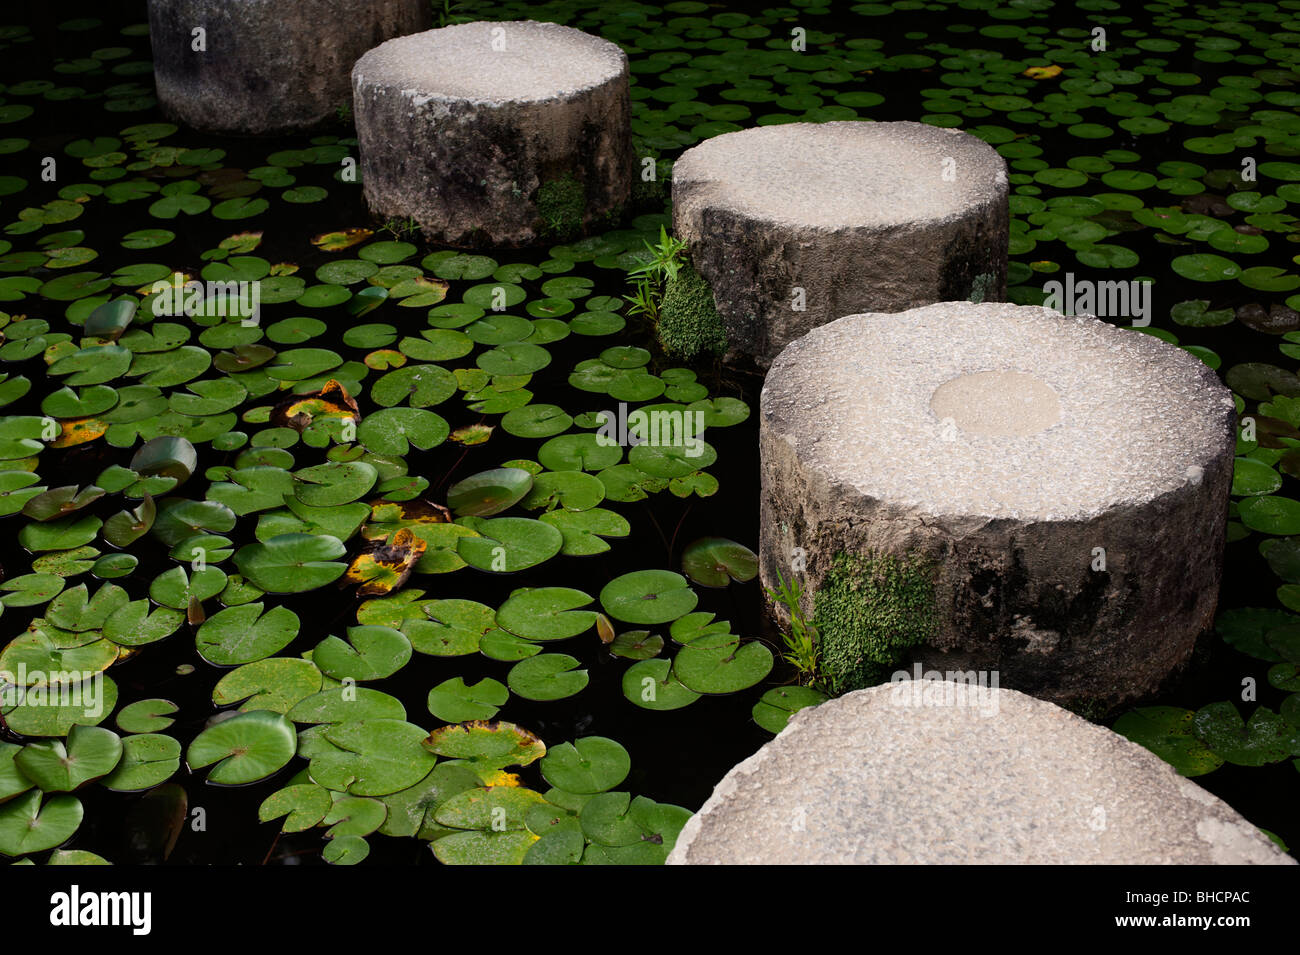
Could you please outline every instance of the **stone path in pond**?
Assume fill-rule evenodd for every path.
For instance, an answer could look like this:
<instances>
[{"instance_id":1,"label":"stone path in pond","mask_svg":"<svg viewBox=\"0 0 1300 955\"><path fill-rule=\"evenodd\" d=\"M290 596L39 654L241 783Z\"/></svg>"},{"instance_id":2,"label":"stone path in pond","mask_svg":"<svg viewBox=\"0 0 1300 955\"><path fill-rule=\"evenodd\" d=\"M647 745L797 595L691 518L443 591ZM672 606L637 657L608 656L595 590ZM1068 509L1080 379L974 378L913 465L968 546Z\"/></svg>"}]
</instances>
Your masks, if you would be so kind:
<instances>
[{"instance_id":1,"label":"stone path in pond","mask_svg":"<svg viewBox=\"0 0 1300 955\"><path fill-rule=\"evenodd\" d=\"M1295 864L1253 825L1144 748L1049 703L1008 689L970 689L951 683L918 681L861 690L794 715L786 730L729 773L679 836L670 864Z\"/></svg>"},{"instance_id":2,"label":"stone path in pond","mask_svg":"<svg viewBox=\"0 0 1300 955\"><path fill-rule=\"evenodd\" d=\"M1209 368L1180 348L1085 316L1068 318L1046 308L993 303L945 303L899 313L850 315L815 330L789 346L772 366L763 389L760 431L762 470L760 564L768 587L791 575L793 554L806 553L805 593L822 610L823 664L844 690L887 679L896 658L944 668L1000 671L1003 684L1063 703L1109 707L1151 694L1189 657L1196 639L1211 624L1220 580L1228 488L1232 478L1235 412L1231 395Z\"/></svg>"},{"instance_id":3,"label":"stone path in pond","mask_svg":"<svg viewBox=\"0 0 1300 955\"><path fill-rule=\"evenodd\" d=\"M683 153L673 170L673 225L711 291L733 366L769 371L762 397L761 573L768 587L791 575L797 554L808 603L824 600L822 661L841 690L880 681L903 658L933 668L989 673L1017 689L968 690L946 682L873 686L799 713L779 736L729 773L682 833L670 863L1289 863L1253 825L1146 750L1047 701L1108 708L1151 695L1184 664L1215 613L1236 420L1231 394L1202 362L1170 345L1087 318L1005 303L1008 233L1006 162L984 140L917 122L777 124L718 135ZM424 0L302 0L297 5L150 0L159 99L168 115L203 130L259 135L314 126L347 104L349 67L365 195L377 216L414 220L432 243L463 248L512 247L576 236L619 218L639 171L631 140L628 59L616 44L564 26L528 21L468 23L434 30ZM194 25L205 28L212 56L188 46Z\"/></svg>"}]
</instances>

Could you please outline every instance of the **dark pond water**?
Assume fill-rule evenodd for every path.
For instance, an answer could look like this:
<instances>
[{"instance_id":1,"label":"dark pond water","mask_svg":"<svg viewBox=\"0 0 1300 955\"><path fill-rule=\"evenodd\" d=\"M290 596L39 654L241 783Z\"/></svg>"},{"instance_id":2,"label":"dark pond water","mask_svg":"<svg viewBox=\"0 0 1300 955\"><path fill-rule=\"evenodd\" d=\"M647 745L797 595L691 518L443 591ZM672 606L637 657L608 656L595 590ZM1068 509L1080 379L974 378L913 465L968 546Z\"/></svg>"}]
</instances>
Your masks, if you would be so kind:
<instances>
[{"instance_id":1,"label":"dark pond water","mask_svg":"<svg viewBox=\"0 0 1300 955\"><path fill-rule=\"evenodd\" d=\"M1136 11L1103 1L1057 9L1051 3L805 4L761 9L689 2L657 7L633 3L465 4L458 11L486 19L547 18L606 35L626 46L632 61L635 130L642 146L669 160L700 138L759 123L860 118L925 120L971 130L1000 148L1012 168L1014 226L1010 298L1041 302L1043 282L1070 272L1096 280L1154 280L1152 329L1201 354L1224 373L1244 363L1268 363L1274 392L1300 394L1284 335L1298 331L1295 223L1300 144L1299 4L1152 4ZM0 218L11 224L78 184L193 182L211 204L195 214L160 219L151 209L161 194L88 197L76 218L5 231L0 308L72 332L64 311L75 304L3 280L90 271L107 277L129 264L154 263L196 274L221 240L249 229L263 232L251 256L294 265L310 285L317 267L358 252L324 252L309 241L320 233L363 226L377 230L370 242L399 238L368 218L358 185L336 179L337 160L296 162L288 151L349 146L349 127L269 141L219 139L181 130L159 137L160 144L198 151L143 165L122 130L164 121L153 102L142 3L65 5L53 10L35 3L0 15L0 116ZM632 772L620 789L695 810L727 770L770 738L749 716L763 690L795 679L782 662L757 686L670 712L645 712L625 700L620 683L628 662L610 656L589 633L556 648L579 658L591 682L568 699L533 704L514 695L498 715L556 744L592 734L617 739L631 755ZM650 568L679 569L683 547L704 535L757 543L756 419L740 424L708 431L720 490L708 497L653 494L644 502L603 504L626 517L632 532L600 557L555 557L507 579L473 570L412 578L406 587L498 606L515 587L572 586L593 595L620 574ZM256 822L258 805L306 764L297 758L272 777L243 788L217 788L183 766L172 779L207 816L206 831L181 826L170 863L319 863L322 830L277 837L278 824ZM180 706L171 735L187 746L213 716L212 689L225 672L204 662L185 628L110 669L124 703L161 696ZM1229 699L1248 717L1259 705L1277 712L1289 694L1268 682L1270 664L1209 635L1184 679L1158 703L1190 709ZM155 800L91 786L79 792L86 816L70 845L117 861L159 862L162 853L137 835L167 827ZM1197 781L1291 845L1300 839L1297 761L1283 758L1264 766L1224 765ZM1291 539L1300 526L1251 514L1239 522L1235 509L1220 609L1300 607L1257 549L1264 538ZM654 347L644 321L630 317L624 329L606 336L571 335L547 346L552 362L527 383L535 403L557 404L573 415L617 406L611 398L570 387L568 373L612 344ZM450 484L507 461L536 458L539 443L497 430L482 446L443 445L405 456L410 473L428 478L427 499L441 502ZM397 674L372 685L402 700L412 723L439 725L424 707L429 688L451 677L504 679L509 665L474 654L445 659L418 654ZM426 308L403 308L392 299L359 320L342 305L313 309L289 301L265 306L263 324L309 314L328 327L309 344L358 362L372 349L347 347L341 333L358 323L388 323L402 336L427 329ZM356 622L353 590L330 587L267 600L298 613L301 632L280 655L297 655ZM697 587L699 607L776 650L781 640L763 614L761 588L753 581L718 590ZM41 485L84 484L133 453L100 440L40 456ZM0 369L34 383L4 414L39 415L40 400L58 387L39 352ZM629 291L615 255L580 259L561 275L591 279L590 299ZM137 599L173 561L148 537L129 548L141 563L118 583ZM68 246L98 253L80 265L14 259L69 229L85 232ZM431 864L425 842L373 836L369 861ZM711 397L739 397L755 409L760 381L696 368ZM16 540L25 517L11 516L0 549L5 580L30 572L34 558ZM200 466L181 494L201 500L209 468L232 465L240 453L197 442ZM1277 460L1295 437L1278 427L1274 496L1290 502L1297 490L1290 464ZM434 408L455 429L500 418L472 411L459 394ZM244 196L270 200L266 210L246 218L217 218L218 204ZM127 233L159 227L176 235L161 247L134 251L120 245ZM501 265L555 261L554 250L486 251ZM624 225L652 235L664 210L651 201ZM5 610L5 639L17 636L41 607ZM527 296L511 314L543 298L548 274L520 282ZM1204 254L1225 257L1231 274L1203 282ZM1228 378L1258 415L1255 375ZM290 447L298 467L325 461L323 450ZM1263 168L1255 182L1232 178L1246 156ZM48 155L58 160L57 181L41 182L40 163ZM90 510L105 519L123 506L112 494ZM453 279L444 301L454 303L475 281ZM238 545L252 540L250 516L229 535ZM524 785L545 789L535 763L521 773ZM1108 50L1091 50L1090 30L1107 29ZM1258 683L1258 701L1240 702L1244 678ZM1248 191L1267 197L1262 207L1228 199ZM806 30L807 51L789 51L794 29ZM1024 73L1056 64L1063 72L1039 79ZM1264 329L1253 305L1275 311ZM467 368L480 350L444 365ZM437 250L419 245L408 266ZM1217 326L1194 317L1221 312ZM674 366L656 357L653 372Z\"/></svg>"}]
</instances>

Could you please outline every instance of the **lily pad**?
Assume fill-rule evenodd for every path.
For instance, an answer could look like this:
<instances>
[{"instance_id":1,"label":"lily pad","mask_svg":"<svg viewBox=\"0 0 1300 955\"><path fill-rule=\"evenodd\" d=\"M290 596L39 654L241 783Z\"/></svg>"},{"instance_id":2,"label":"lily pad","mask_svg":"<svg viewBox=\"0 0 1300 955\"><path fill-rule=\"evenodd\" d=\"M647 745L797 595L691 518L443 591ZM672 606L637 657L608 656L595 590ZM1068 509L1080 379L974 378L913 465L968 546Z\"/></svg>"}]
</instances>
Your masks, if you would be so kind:
<instances>
[{"instance_id":1,"label":"lily pad","mask_svg":"<svg viewBox=\"0 0 1300 955\"><path fill-rule=\"evenodd\" d=\"M625 574L613 580L602 589L599 602L612 618L628 623L644 625L654 625L668 623L693 610L699 598L691 589L685 578L671 571L647 570Z\"/></svg>"},{"instance_id":2,"label":"lily pad","mask_svg":"<svg viewBox=\"0 0 1300 955\"><path fill-rule=\"evenodd\" d=\"M579 692L587 685L589 678L586 669L578 669L580 661L566 654L543 653L520 661L508 672L507 681L511 692L524 699L538 701L549 701L566 698Z\"/></svg>"},{"instance_id":3,"label":"lily pad","mask_svg":"<svg viewBox=\"0 0 1300 955\"><path fill-rule=\"evenodd\" d=\"M283 715L266 710L257 710L237 715L210 726L197 736L187 749L186 760L192 771L216 764L208 775L208 782L224 785L242 785L266 778L285 766L296 752L296 739L292 723Z\"/></svg>"},{"instance_id":4,"label":"lily pad","mask_svg":"<svg viewBox=\"0 0 1300 955\"><path fill-rule=\"evenodd\" d=\"M714 634L699 637L679 650L673 665L673 673L682 684L693 691L704 694L719 694L736 692L754 685L768 675L773 665L773 656L767 647L757 642L742 643L741 638L732 634Z\"/></svg>"},{"instance_id":5,"label":"lily pad","mask_svg":"<svg viewBox=\"0 0 1300 955\"><path fill-rule=\"evenodd\" d=\"M460 676L444 681L428 692L427 705L430 713L439 719L451 723L456 723L474 720L482 721L491 720L508 699L509 693L505 685L490 678L483 678L477 684L467 685Z\"/></svg>"},{"instance_id":6,"label":"lily pad","mask_svg":"<svg viewBox=\"0 0 1300 955\"><path fill-rule=\"evenodd\" d=\"M694 583L710 587L724 587L732 580L744 582L754 579L758 571L757 555L744 545L722 538L701 538L688 545L684 552L682 560L683 570Z\"/></svg>"},{"instance_id":7,"label":"lily pad","mask_svg":"<svg viewBox=\"0 0 1300 955\"><path fill-rule=\"evenodd\" d=\"M571 793L592 794L611 790L625 779L630 771L631 761L626 749L616 741L605 737L591 736L553 747L540 764L542 775L550 785Z\"/></svg>"}]
</instances>

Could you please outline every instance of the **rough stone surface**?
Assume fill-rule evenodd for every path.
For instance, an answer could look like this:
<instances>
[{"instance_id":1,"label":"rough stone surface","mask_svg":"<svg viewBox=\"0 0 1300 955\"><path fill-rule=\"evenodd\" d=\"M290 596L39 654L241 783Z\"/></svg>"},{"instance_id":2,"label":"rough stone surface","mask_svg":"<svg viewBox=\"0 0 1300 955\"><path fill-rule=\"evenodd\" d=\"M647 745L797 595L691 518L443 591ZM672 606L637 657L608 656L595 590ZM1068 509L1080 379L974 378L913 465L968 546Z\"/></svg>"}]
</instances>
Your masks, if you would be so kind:
<instances>
[{"instance_id":1,"label":"rough stone surface","mask_svg":"<svg viewBox=\"0 0 1300 955\"><path fill-rule=\"evenodd\" d=\"M365 51L393 37L429 28L432 10L427 0L255 0L149 0L149 20L159 104L167 117L200 130L233 135L269 135L310 128L337 118L340 108L351 104L350 74L354 63ZM204 29L206 51L193 50L193 30Z\"/></svg>"},{"instance_id":2,"label":"rough stone surface","mask_svg":"<svg viewBox=\"0 0 1300 955\"><path fill-rule=\"evenodd\" d=\"M761 398L760 570L766 586L798 573L804 584L804 613L822 623L823 659L835 664L847 690L887 679L895 663L919 662L939 670L998 670L1001 684L1061 703L1108 707L1151 694L1188 659L1198 635L1210 626L1217 599L1233 460L1235 416L1231 395L1211 370L1191 355L1142 333L1037 307L958 302L890 314L856 314L823 326L791 344L772 365ZM907 568L903 586L848 578L834 567L844 554ZM887 645L902 620L916 644L863 654L862 647ZM858 587L873 597L846 618L846 594Z\"/></svg>"},{"instance_id":3,"label":"rough stone surface","mask_svg":"<svg viewBox=\"0 0 1300 955\"><path fill-rule=\"evenodd\" d=\"M390 41L364 55L352 73L364 192L373 211L384 217L414 217L431 241L463 247L522 246L541 239L567 237L615 213L629 197L633 178L627 57L615 44L567 27L529 21L456 25Z\"/></svg>"},{"instance_id":4,"label":"rough stone surface","mask_svg":"<svg viewBox=\"0 0 1300 955\"><path fill-rule=\"evenodd\" d=\"M672 192L675 232L689 243L694 265L711 285L729 337L728 362L765 368L794 338L844 315L868 311L894 312L943 300L1001 301L1005 296L1008 233L1007 178L1004 159L984 142L961 131L908 122L847 121L818 124L799 123L761 127L716 136L686 151L674 165ZM804 289L804 311L794 309L797 288Z\"/></svg>"},{"instance_id":5,"label":"rough stone surface","mask_svg":"<svg viewBox=\"0 0 1300 955\"><path fill-rule=\"evenodd\" d=\"M685 826L667 863L677 864L1295 864L1250 822L1142 747L1047 702L1002 688L957 695L962 688L936 681L925 692L946 688L953 695L913 698L910 684L866 689L797 713L782 733L728 773L699 812ZM924 705L925 699L954 701L949 705Z\"/></svg>"}]
</instances>

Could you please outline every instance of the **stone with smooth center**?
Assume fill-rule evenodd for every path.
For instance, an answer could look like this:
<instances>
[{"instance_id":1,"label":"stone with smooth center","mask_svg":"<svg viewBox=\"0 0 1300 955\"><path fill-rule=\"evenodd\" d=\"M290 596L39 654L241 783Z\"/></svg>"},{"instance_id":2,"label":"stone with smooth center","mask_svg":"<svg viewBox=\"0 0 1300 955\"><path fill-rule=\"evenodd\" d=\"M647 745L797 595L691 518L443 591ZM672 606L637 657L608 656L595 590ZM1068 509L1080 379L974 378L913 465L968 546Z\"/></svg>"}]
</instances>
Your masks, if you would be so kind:
<instances>
[{"instance_id":1,"label":"stone with smooth center","mask_svg":"<svg viewBox=\"0 0 1300 955\"><path fill-rule=\"evenodd\" d=\"M729 341L728 361L766 368L786 344L812 329L847 314L869 311L891 312L948 299L1000 300L1004 297L1008 224L1006 166L1001 156L985 142L961 131L908 122L843 121L765 126L716 136L686 151L673 166L673 212L676 234L689 243L694 267L710 284Z\"/></svg>"},{"instance_id":2,"label":"stone with smooth center","mask_svg":"<svg viewBox=\"0 0 1300 955\"><path fill-rule=\"evenodd\" d=\"M1026 436L1045 430L1060 422L1060 405L1055 392L1034 375L1012 371L988 371L963 375L940 385L931 396L930 409L941 420L950 418L955 425L965 431L983 435Z\"/></svg>"},{"instance_id":3,"label":"stone with smooth center","mask_svg":"<svg viewBox=\"0 0 1300 955\"><path fill-rule=\"evenodd\" d=\"M762 394L760 567L768 587L797 573L803 580L807 607L823 623L823 658L853 689L887 677L894 666L916 660L941 668L999 670L1003 684L1061 702L1108 707L1153 693L1187 659L1197 636L1211 624L1217 596L1233 459L1235 416L1231 395L1209 368L1189 354L1143 333L1031 306L958 301L892 314L855 314L821 327L792 343L772 365Z\"/></svg>"},{"instance_id":4,"label":"stone with smooth center","mask_svg":"<svg viewBox=\"0 0 1300 955\"><path fill-rule=\"evenodd\" d=\"M431 241L464 247L522 246L541 239L573 236L620 208L630 194L633 178L627 57L614 43L561 25L529 21L466 23L408 36L377 46L358 61L352 74L364 191L371 209L383 217L413 218Z\"/></svg>"},{"instance_id":5,"label":"stone with smooth center","mask_svg":"<svg viewBox=\"0 0 1300 955\"><path fill-rule=\"evenodd\" d=\"M919 697L908 684L865 689L795 714L785 731L727 774L678 838L668 864L1227 864L1294 864L1258 828L1144 748L1053 705L1004 688Z\"/></svg>"}]
</instances>

